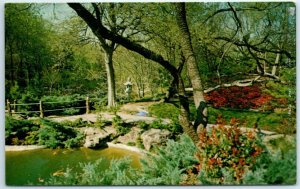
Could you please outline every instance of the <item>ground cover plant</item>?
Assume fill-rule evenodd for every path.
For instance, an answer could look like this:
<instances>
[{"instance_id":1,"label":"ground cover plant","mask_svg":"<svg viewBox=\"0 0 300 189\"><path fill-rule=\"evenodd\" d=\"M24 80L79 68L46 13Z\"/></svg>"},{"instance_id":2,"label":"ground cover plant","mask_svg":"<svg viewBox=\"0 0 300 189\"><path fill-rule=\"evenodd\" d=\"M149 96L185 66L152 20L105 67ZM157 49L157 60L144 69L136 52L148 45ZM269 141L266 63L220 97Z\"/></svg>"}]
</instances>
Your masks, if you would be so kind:
<instances>
[{"instance_id":1,"label":"ground cover plant","mask_svg":"<svg viewBox=\"0 0 300 189\"><path fill-rule=\"evenodd\" d=\"M59 148L57 147L66 148L78 147L82 146L83 139L84 135L74 129L74 128L82 125L81 121L59 123L43 119L31 120L23 120L15 119L11 117L7 117L6 122L5 145L12 145L44 145L49 148Z\"/></svg>"},{"instance_id":2,"label":"ground cover plant","mask_svg":"<svg viewBox=\"0 0 300 189\"><path fill-rule=\"evenodd\" d=\"M40 127L39 124L36 123L32 121L26 120L20 120L14 119L11 117L6 117L5 128L5 144L8 145L16 145L33 144L37 144L37 133Z\"/></svg>"},{"instance_id":3,"label":"ground cover plant","mask_svg":"<svg viewBox=\"0 0 300 189\"><path fill-rule=\"evenodd\" d=\"M93 163L85 164L81 164L81 171L77 172L68 169L61 175L57 176L53 176L45 182L45 185L196 185L201 184L207 185L232 184L295 184L296 180L296 161L295 150L285 151L283 156L276 154L270 154L266 147L262 144L258 136L251 132L242 134L238 128L225 129L221 124L209 133L203 131L200 139L209 143L199 143L200 148L196 147L191 139L187 135L182 135L178 141L170 140L164 146L155 148L152 154L147 155L141 159L141 167L138 169L130 167L130 159L127 158L113 161L109 164L108 168L102 172L96 170L102 160ZM280 167L288 168L283 171L279 171Z\"/></svg>"}]
</instances>

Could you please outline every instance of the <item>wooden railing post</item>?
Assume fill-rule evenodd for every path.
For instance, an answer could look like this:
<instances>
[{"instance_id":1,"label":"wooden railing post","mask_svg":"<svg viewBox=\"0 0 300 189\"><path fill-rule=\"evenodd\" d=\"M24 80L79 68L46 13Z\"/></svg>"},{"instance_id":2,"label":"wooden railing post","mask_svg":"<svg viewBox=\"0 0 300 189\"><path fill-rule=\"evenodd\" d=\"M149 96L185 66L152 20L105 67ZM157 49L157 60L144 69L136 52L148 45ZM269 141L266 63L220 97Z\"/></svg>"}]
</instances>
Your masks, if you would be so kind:
<instances>
[{"instance_id":1,"label":"wooden railing post","mask_svg":"<svg viewBox=\"0 0 300 189\"><path fill-rule=\"evenodd\" d=\"M42 100L39 101L40 117L43 118L44 118L44 113L42 104Z\"/></svg>"},{"instance_id":2,"label":"wooden railing post","mask_svg":"<svg viewBox=\"0 0 300 189\"><path fill-rule=\"evenodd\" d=\"M16 100L14 100L13 105L13 111L16 112L17 112L16 107Z\"/></svg>"},{"instance_id":3,"label":"wooden railing post","mask_svg":"<svg viewBox=\"0 0 300 189\"><path fill-rule=\"evenodd\" d=\"M7 99L7 108L9 116L12 116L11 107L9 99Z\"/></svg>"},{"instance_id":4,"label":"wooden railing post","mask_svg":"<svg viewBox=\"0 0 300 189\"><path fill-rule=\"evenodd\" d=\"M86 97L86 114L89 114L90 112L90 108L89 97Z\"/></svg>"}]
</instances>

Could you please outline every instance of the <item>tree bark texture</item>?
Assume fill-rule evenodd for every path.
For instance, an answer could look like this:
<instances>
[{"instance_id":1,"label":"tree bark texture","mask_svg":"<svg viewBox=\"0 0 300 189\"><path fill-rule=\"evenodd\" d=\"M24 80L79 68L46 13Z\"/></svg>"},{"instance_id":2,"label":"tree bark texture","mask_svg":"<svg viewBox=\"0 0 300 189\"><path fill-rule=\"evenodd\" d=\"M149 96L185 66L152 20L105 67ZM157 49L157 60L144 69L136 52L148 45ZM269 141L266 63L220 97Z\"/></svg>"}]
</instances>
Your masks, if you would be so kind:
<instances>
[{"instance_id":1,"label":"tree bark texture","mask_svg":"<svg viewBox=\"0 0 300 189\"><path fill-rule=\"evenodd\" d=\"M204 94L199 70L197 64L193 51L192 47L190 34L187 22L186 17L185 3L175 3L176 16L177 24L179 28L181 44L182 50L186 60L187 68L188 73L191 80L191 82L193 89L193 95L194 101L197 111L197 117L194 123L194 129L198 130L202 127L206 127L208 122L207 117L207 110L206 103L204 98Z\"/></svg>"},{"instance_id":2,"label":"tree bark texture","mask_svg":"<svg viewBox=\"0 0 300 189\"><path fill-rule=\"evenodd\" d=\"M114 52L105 50L105 65L107 76L108 95L108 107L112 107L116 105L116 94L115 79L115 75L114 70L113 63L112 59L113 53Z\"/></svg>"}]
</instances>

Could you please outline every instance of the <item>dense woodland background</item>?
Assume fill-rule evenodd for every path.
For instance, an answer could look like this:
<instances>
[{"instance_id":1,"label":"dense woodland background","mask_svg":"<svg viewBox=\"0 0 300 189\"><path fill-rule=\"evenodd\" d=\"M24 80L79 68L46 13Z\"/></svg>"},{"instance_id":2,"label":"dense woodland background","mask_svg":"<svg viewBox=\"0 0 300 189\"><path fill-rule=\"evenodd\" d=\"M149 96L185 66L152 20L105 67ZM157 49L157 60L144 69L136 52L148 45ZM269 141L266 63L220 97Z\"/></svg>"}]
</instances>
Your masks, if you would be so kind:
<instances>
[{"instance_id":1,"label":"dense woodland background","mask_svg":"<svg viewBox=\"0 0 300 189\"><path fill-rule=\"evenodd\" d=\"M191 43L197 69L190 68L186 48L182 42L181 27L178 21L179 10L171 3L117 3L77 4L6 4L5 17L5 92L6 98L19 103L37 102L41 99L54 100L60 95L68 99L75 99L83 96L95 97L102 100L96 102L110 108L127 101L124 83L130 78L133 83L133 91L130 100L156 100L163 99L167 102L176 96L186 97L186 93L179 88L194 88L198 85L199 89L194 90L194 100L197 111L207 111L200 107L199 102L206 102L216 108L223 107L242 109L279 110L295 116L296 43L295 8L293 3L261 3L250 2L246 3L185 3L183 16L187 23L190 40L187 44ZM179 104L183 105L187 101L182 98ZM207 124L208 119L204 118L203 125ZM56 15L56 6L60 13ZM66 14L60 14L64 9Z\"/></svg>"},{"instance_id":2,"label":"dense woodland background","mask_svg":"<svg viewBox=\"0 0 300 189\"><path fill-rule=\"evenodd\" d=\"M105 65L105 51L103 46L81 19L71 11L66 11L70 19L55 20L55 5L6 4L5 17L5 69L6 97L10 99L20 99L25 95L39 97L46 95L67 95L74 94L93 95L101 97L105 96L107 91ZM263 67L265 76L282 80L288 76L292 77L295 70L295 9L293 4L285 3L232 3L229 7L228 3L187 3L187 18L191 33L192 43L205 89L215 86L220 83L229 83L236 80L251 78L253 74L260 74ZM135 3L137 4L116 4L112 6L108 4L102 4L103 14L103 24L108 28L116 29L119 34L160 54L167 60L176 66L180 61L180 46L178 42L178 31L171 4ZM171 81L170 74L154 62L128 50L115 43L112 60L114 64L117 96L120 100L124 94L124 84L129 76L134 84L134 98L152 97L165 92ZM46 19L40 12L46 7L48 11L53 11L52 19ZM182 73L186 87L192 87L184 66ZM230 9L231 5L235 8L239 20L235 20L235 15ZM116 18L115 23L110 23L112 15ZM294 79L285 79L292 83ZM48 7L53 5L53 10Z\"/></svg>"},{"instance_id":3,"label":"dense woodland background","mask_svg":"<svg viewBox=\"0 0 300 189\"><path fill-rule=\"evenodd\" d=\"M38 105L28 107L25 103L54 102L57 108L70 108L63 112L50 112L57 115L69 115L85 113L71 107L84 105L86 96L90 97L92 114L110 110L116 114L120 106L129 102L161 102L148 107L149 115L158 118L167 118L173 121L167 126L158 121L151 125L137 123L137 127L144 129L155 128L170 130L177 141L168 141L165 148L153 150L158 156L151 156L143 166L148 172L133 170L132 175L124 173L119 183L111 175L120 173L125 166L130 166L128 160L122 160L113 165L105 180L93 180L101 172L90 171L99 165L93 164L91 170L83 166L83 170L92 175L79 182L81 175L75 174L64 175L70 180L53 178L50 183L57 184L96 184L151 184L222 184L227 183L262 184L295 184L296 166L295 146L296 122L296 15L295 4L278 2L270 3L249 2L245 3L227 3L129 3L9 4L5 4L5 97L10 102L24 106L13 111L26 112L28 116L39 116L28 112L38 110ZM39 126L29 120L16 120L7 116L6 140L12 143L20 144L20 140L13 139L15 132L34 125L36 130L25 133L21 142L37 143L37 136L47 138L50 132L40 125L55 125L58 130L66 127L41 119ZM277 139L270 143L280 152L270 155L260 139L260 129L271 131L284 136L285 140ZM117 115L112 122L124 135L131 129ZM67 147L78 145L83 136L77 137L70 135L67 139L71 141L61 143ZM130 80L134 85L129 99L125 92L125 83ZM239 126L251 128L259 131L255 136L251 133L241 133ZM204 128L209 124L217 124L218 128L209 133ZM50 109L53 105L44 103L44 109ZM64 132L53 131L58 136ZM70 104L59 104L62 100ZM231 125L230 130L223 125ZM180 135L185 132L189 137ZM230 160L228 153L233 156ZM190 154L185 157L181 154ZM51 143L57 142L55 138Z\"/></svg>"}]
</instances>

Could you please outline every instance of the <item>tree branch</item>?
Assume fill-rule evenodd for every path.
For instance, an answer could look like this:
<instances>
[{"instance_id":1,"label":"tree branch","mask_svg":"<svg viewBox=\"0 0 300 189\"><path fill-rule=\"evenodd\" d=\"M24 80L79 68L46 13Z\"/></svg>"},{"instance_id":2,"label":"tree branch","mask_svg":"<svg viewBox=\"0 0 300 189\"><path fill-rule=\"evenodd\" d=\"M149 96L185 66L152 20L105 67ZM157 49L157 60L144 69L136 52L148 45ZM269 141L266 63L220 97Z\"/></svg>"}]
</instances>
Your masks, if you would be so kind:
<instances>
[{"instance_id":1,"label":"tree branch","mask_svg":"<svg viewBox=\"0 0 300 189\"><path fill-rule=\"evenodd\" d=\"M89 26L93 32L97 37L102 37L109 40L112 40L128 49L137 53L148 59L152 60L158 63L170 72L171 75L177 80L178 80L177 70L176 67L171 64L160 55L146 48L139 44L133 42L128 39L121 36L112 32L107 29L100 23L98 23L96 18L84 7L79 3L68 3L68 4Z\"/></svg>"},{"instance_id":2,"label":"tree branch","mask_svg":"<svg viewBox=\"0 0 300 189\"><path fill-rule=\"evenodd\" d=\"M292 56L288 51L281 49L274 50L265 48L263 48L252 45L251 44L238 41L233 41L229 38L220 36L219 37L215 37L214 39L227 41L230 42L234 42L232 43L236 45L237 46L244 47L248 47L253 50L257 52L261 52L262 53L266 52L273 53L277 54L277 53L281 54L285 54L288 58L294 59L296 58Z\"/></svg>"}]
</instances>

